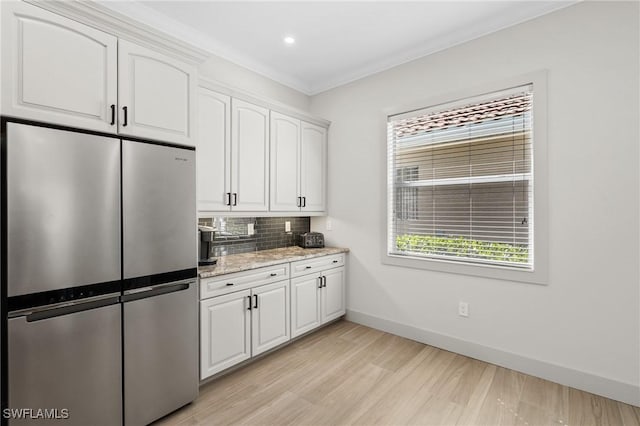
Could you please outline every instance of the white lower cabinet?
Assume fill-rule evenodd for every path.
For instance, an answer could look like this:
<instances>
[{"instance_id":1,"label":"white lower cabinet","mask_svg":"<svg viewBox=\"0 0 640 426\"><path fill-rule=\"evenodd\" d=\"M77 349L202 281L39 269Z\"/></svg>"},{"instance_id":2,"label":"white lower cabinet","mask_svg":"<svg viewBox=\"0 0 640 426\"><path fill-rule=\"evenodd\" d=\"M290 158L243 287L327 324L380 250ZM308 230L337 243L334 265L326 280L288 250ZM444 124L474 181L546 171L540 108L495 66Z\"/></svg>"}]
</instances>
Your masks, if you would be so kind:
<instances>
[{"instance_id":1,"label":"white lower cabinet","mask_svg":"<svg viewBox=\"0 0 640 426\"><path fill-rule=\"evenodd\" d=\"M321 316L320 312L321 296L321 279L319 274L313 274L296 278L291 280L291 331L293 337L300 335L321 325Z\"/></svg>"},{"instance_id":2,"label":"white lower cabinet","mask_svg":"<svg viewBox=\"0 0 640 426\"><path fill-rule=\"evenodd\" d=\"M200 302L201 334L201 367L200 376L201 380L211 376L232 366L288 341L290 337L289 304L289 281L285 280L271 284L209 298Z\"/></svg>"},{"instance_id":3,"label":"white lower cabinet","mask_svg":"<svg viewBox=\"0 0 640 426\"><path fill-rule=\"evenodd\" d=\"M332 320L336 319L345 314L346 310L345 303L345 286L344 267L334 269L322 272L324 284L321 293L321 299L320 303L321 307L321 323L325 323Z\"/></svg>"},{"instance_id":4,"label":"white lower cabinet","mask_svg":"<svg viewBox=\"0 0 640 426\"><path fill-rule=\"evenodd\" d=\"M302 276L291 280L291 336L295 337L305 333L345 314L345 285L344 266Z\"/></svg>"},{"instance_id":5,"label":"white lower cabinet","mask_svg":"<svg viewBox=\"0 0 640 426\"><path fill-rule=\"evenodd\" d=\"M339 253L315 258L200 279L200 378L203 380L246 360L288 342L292 338L310 331L345 314L345 253Z\"/></svg>"},{"instance_id":6,"label":"white lower cabinet","mask_svg":"<svg viewBox=\"0 0 640 426\"><path fill-rule=\"evenodd\" d=\"M252 322L252 356L257 355L290 340L289 307L289 281L282 281L277 283L259 287L252 290L253 305L251 310Z\"/></svg>"},{"instance_id":7,"label":"white lower cabinet","mask_svg":"<svg viewBox=\"0 0 640 426\"><path fill-rule=\"evenodd\" d=\"M251 294L251 290L247 290L204 300L200 304L201 330L201 380L245 360L251 358L251 311L249 310Z\"/></svg>"}]
</instances>

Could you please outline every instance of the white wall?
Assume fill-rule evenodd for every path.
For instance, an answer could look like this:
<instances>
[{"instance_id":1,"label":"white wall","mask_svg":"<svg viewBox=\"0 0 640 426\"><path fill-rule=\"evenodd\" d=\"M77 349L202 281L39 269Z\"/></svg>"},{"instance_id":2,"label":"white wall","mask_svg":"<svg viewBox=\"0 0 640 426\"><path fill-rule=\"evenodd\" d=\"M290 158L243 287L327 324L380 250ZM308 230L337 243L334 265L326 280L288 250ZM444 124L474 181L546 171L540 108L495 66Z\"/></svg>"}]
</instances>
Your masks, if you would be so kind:
<instances>
[{"instance_id":1,"label":"white wall","mask_svg":"<svg viewBox=\"0 0 640 426\"><path fill-rule=\"evenodd\" d=\"M283 85L262 75L217 56L212 56L199 67L199 72L202 77L212 79L229 87L261 97L281 102L285 104L305 111L309 110L310 97L303 93Z\"/></svg>"},{"instance_id":2,"label":"white wall","mask_svg":"<svg viewBox=\"0 0 640 426\"><path fill-rule=\"evenodd\" d=\"M329 207L333 230L325 231L324 218L312 218L312 229L324 231L328 244L351 248L347 305L354 319L377 325L547 378L640 405L639 178L639 3L585 2L312 97L311 112L332 121L329 139ZM549 286L543 286L381 265L381 227L385 196L383 189L385 141L382 110L541 69L548 69L549 264ZM458 300L470 302L470 318L457 317Z\"/></svg>"}]
</instances>

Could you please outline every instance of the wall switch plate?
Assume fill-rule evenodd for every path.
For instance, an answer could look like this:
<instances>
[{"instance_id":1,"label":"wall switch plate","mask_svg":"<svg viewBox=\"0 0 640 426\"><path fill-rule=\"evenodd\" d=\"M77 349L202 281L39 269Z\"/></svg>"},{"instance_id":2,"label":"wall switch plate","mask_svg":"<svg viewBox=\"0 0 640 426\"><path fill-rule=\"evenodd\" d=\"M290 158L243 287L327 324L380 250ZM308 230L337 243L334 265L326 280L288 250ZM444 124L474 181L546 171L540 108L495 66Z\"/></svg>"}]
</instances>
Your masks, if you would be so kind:
<instances>
[{"instance_id":1,"label":"wall switch plate","mask_svg":"<svg viewBox=\"0 0 640 426\"><path fill-rule=\"evenodd\" d=\"M326 221L326 230L332 230L332 223L331 219L327 218Z\"/></svg>"},{"instance_id":2,"label":"wall switch plate","mask_svg":"<svg viewBox=\"0 0 640 426\"><path fill-rule=\"evenodd\" d=\"M466 302L464 302L460 301L459 304L458 312L459 316L466 317L470 316L469 315L469 304Z\"/></svg>"},{"instance_id":3,"label":"wall switch plate","mask_svg":"<svg viewBox=\"0 0 640 426\"><path fill-rule=\"evenodd\" d=\"M285 221L285 232L291 232L291 225L290 221Z\"/></svg>"},{"instance_id":4,"label":"wall switch plate","mask_svg":"<svg viewBox=\"0 0 640 426\"><path fill-rule=\"evenodd\" d=\"M255 234L254 224L253 223L249 223L248 225L247 223L247 233L250 237L251 236Z\"/></svg>"}]
</instances>

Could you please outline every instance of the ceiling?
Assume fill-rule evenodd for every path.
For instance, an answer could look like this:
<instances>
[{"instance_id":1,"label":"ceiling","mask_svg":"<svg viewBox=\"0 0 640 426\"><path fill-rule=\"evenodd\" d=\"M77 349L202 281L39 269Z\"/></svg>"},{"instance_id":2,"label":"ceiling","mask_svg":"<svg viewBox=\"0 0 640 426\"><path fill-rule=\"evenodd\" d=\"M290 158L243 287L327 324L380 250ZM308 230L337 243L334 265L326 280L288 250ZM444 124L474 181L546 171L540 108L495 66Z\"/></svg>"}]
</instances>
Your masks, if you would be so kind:
<instances>
[{"instance_id":1,"label":"ceiling","mask_svg":"<svg viewBox=\"0 0 640 426\"><path fill-rule=\"evenodd\" d=\"M389 1L385 2L355 1L308 1L284 2L262 1L257 2L237 1L158 1L102 2L108 7L231 61L309 95L315 94L366 76L570 5L577 1L528 1L522 0L500 1ZM293 36L296 41L290 46L283 42L284 36Z\"/></svg>"}]
</instances>

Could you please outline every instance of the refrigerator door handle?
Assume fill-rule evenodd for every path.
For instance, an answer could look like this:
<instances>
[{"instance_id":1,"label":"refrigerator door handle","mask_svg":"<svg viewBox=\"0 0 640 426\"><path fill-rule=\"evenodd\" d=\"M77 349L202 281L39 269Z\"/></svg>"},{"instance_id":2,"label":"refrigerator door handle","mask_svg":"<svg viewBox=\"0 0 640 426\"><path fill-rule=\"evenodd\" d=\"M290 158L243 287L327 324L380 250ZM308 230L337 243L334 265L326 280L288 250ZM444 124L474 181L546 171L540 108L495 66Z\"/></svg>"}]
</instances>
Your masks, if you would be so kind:
<instances>
[{"instance_id":1,"label":"refrigerator door handle","mask_svg":"<svg viewBox=\"0 0 640 426\"><path fill-rule=\"evenodd\" d=\"M151 286L145 286L147 287L143 287L125 291L123 295L127 295L139 293L150 291L155 289L157 287Z\"/></svg>"},{"instance_id":2,"label":"refrigerator door handle","mask_svg":"<svg viewBox=\"0 0 640 426\"><path fill-rule=\"evenodd\" d=\"M31 322L58 317L102 307L112 305L119 303L120 299L119 295L112 294L103 296L66 303L50 305L43 307L33 308L9 313L8 318L14 318L24 316L27 322Z\"/></svg>"},{"instance_id":3,"label":"refrigerator door handle","mask_svg":"<svg viewBox=\"0 0 640 426\"><path fill-rule=\"evenodd\" d=\"M128 302L147 298L156 296L180 291L187 290L194 281L189 281L191 282L173 283L165 284L156 286L149 288L144 288L145 290L150 289L147 291L135 291L137 290L141 290L143 289L138 289L127 292L121 297L122 302Z\"/></svg>"}]
</instances>

